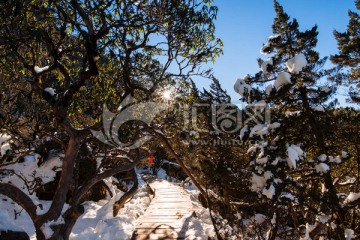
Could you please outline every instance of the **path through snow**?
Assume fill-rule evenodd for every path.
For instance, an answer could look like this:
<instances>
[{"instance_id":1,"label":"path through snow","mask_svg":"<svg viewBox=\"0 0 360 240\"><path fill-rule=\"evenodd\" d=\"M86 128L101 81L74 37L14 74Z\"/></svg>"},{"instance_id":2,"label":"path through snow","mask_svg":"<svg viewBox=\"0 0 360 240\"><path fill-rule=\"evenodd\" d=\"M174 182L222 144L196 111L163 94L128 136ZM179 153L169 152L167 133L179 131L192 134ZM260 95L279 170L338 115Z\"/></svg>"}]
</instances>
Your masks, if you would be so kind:
<instances>
[{"instance_id":1,"label":"path through snow","mask_svg":"<svg viewBox=\"0 0 360 240\"><path fill-rule=\"evenodd\" d=\"M197 239L196 235L201 239L207 239L208 236L213 236L213 226L198 220L196 223L197 217L196 212L202 209L199 205L193 204L189 194L182 188L165 180L155 180L150 184L151 188L155 190L155 196L152 200L144 215L139 218L137 227L134 233L134 239L138 240L153 239Z\"/></svg>"}]
</instances>

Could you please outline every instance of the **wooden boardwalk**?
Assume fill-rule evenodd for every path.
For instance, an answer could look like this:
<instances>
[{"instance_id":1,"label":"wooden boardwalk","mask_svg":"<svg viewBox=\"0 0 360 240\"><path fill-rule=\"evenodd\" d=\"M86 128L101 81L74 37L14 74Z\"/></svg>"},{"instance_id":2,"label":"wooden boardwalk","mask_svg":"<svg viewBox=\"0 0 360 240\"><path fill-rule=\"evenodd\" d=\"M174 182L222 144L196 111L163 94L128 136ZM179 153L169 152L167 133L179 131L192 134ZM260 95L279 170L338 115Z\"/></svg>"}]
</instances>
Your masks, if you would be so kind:
<instances>
[{"instance_id":1,"label":"wooden boardwalk","mask_svg":"<svg viewBox=\"0 0 360 240\"><path fill-rule=\"evenodd\" d=\"M156 180L149 185L155 190L155 196L152 200L148 208L145 212L144 215L139 218L137 227L134 232L133 239L137 240L154 239L184 239L186 238L185 234L187 230L190 220L193 216L194 210L189 194L184 191L181 187L170 183L164 180Z\"/></svg>"}]
</instances>

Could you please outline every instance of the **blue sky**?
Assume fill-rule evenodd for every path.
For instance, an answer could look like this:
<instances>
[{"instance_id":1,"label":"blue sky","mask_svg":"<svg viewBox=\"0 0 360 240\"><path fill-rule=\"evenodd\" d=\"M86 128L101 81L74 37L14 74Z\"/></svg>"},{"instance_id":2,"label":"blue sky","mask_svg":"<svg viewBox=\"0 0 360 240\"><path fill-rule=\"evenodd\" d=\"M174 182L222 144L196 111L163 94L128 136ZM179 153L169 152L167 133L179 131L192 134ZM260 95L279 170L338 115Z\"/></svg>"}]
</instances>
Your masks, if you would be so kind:
<instances>
[{"instance_id":1,"label":"blue sky","mask_svg":"<svg viewBox=\"0 0 360 240\"><path fill-rule=\"evenodd\" d=\"M224 89L227 90L233 101L240 99L233 89L233 85L236 79L247 74L255 74L259 69L256 59L260 57L267 58L259 52L262 45L272 33L271 28L275 14L272 0L215 0L214 5L219 7L218 17L215 23L216 27L216 34L224 43L224 55L217 59L213 67L215 75L220 81ZM322 57L337 53L337 45L333 35L333 30L345 31L348 21L348 10L350 9L355 11L354 0L278 0L290 17L297 19L301 30L309 29L317 23L319 33L317 50ZM209 84L205 82L201 83L197 82L200 88Z\"/></svg>"}]
</instances>

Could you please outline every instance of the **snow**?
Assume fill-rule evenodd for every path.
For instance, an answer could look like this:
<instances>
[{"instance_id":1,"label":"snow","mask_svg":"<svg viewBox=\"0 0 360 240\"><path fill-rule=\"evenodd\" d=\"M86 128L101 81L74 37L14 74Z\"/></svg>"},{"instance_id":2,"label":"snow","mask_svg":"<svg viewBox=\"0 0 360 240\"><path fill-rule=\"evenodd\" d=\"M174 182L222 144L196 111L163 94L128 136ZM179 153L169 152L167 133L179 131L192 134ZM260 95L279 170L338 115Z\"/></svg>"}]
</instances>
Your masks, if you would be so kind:
<instances>
[{"instance_id":1,"label":"snow","mask_svg":"<svg viewBox=\"0 0 360 240\"><path fill-rule=\"evenodd\" d=\"M269 189L264 188L262 194L266 196L267 198L272 199L275 194L275 187L272 185L270 185Z\"/></svg>"},{"instance_id":2,"label":"snow","mask_svg":"<svg viewBox=\"0 0 360 240\"><path fill-rule=\"evenodd\" d=\"M46 239L50 239L54 232L51 228L50 226L52 223L53 222L48 222L44 224L41 228L41 229L43 232L46 238Z\"/></svg>"},{"instance_id":3,"label":"snow","mask_svg":"<svg viewBox=\"0 0 360 240\"><path fill-rule=\"evenodd\" d=\"M272 178L273 176L272 172L268 171L267 170L264 174L265 179L268 180Z\"/></svg>"},{"instance_id":4,"label":"snow","mask_svg":"<svg viewBox=\"0 0 360 240\"><path fill-rule=\"evenodd\" d=\"M328 172L330 169L329 165L328 165L325 163L320 163L315 166L316 172L323 173Z\"/></svg>"},{"instance_id":5,"label":"snow","mask_svg":"<svg viewBox=\"0 0 360 240\"><path fill-rule=\"evenodd\" d=\"M268 125L268 130L269 128L270 132L273 132L275 129L280 127L282 125L278 122L274 122L274 123Z\"/></svg>"},{"instance_id":6,"label":"snow","mask_svg":"<svg viewBox=\"0 0 360 240\"><path fill-rule=\"evenodd\" d=\"M277 218L276 211L273 215L273 216L271 220L271 224L275 225L276 224L276 220Z\"/></svg>"},{"instance_id":7,"label":"snow","mask_svg":"<svg viewBox=\"0 0 360 240\"><path fill-rule=\"evenodd\" d=\"M264 187L266 183L266 178L262 176L257 175L253 173L251 179L252 184L251 189L252 191L256 192L264 188Z\"/></svg>"},{"instance_id":8,"label":"snow","mask_svg":"<svg viewBox=\"0 0 360 240\"><path fill-rule=\"evenodd\" d=\"M22 231L21 227L20 227L16 224L15 224L13 216L10 216L10 214L7 210L0 208L0 227L0 231L4 231L8 230L15 231ZM6 205L5 201L3 204L2 202L2 206ZM6 219L6 221L1 221L2 220L3 220Z\"/></svg>"},{"instance_id":9,"label":"snow","mask_svg":"<svg viewBox=\"0 0 360 240\"><path fill-rule=\"evenodd\" d=\"M303 70L304 66L305 68L307 64L308 63L304 54L301 53L296 55L295 56L287 61L286 64L287 67L289 72L292 73L298 74L299 72Z\"/></svg>"},{"instance_id":10,"label":"snow","mask_svg":"<svg viewBox=\"0 0 360 240\"><path fill-rule=\"evenodd\" d=\"M138 222L138 218L145 212L150 202L148 194L146 189L146 185L138 174L139 188L133 197L119 212L118 216L113 217L113 205L124 193L117 189L112 183L115 178L110 178L103 180L114 194L112 198L108 195L106 200L101 200L97 202L89 201L83 203L85 211L79 218L74 227L70 236L70 240L98 240L96 239L113 240L115 235L117 239L130 239ZM11 169L20 174L30 182L35 178L41 179L43 184L55 179L56 171L60 170L63 154L51 155L42 165L38 166L40 156L36 154L24 156L24 162L12 164L0 169ZM36 236L33 224L29 216L21 207L5 196L1 196L0 201L0 230L24 231L29 235L31 240L35 240ZM191 196L193 207L196 214L189 223L186 234L191 239L201 239L205 236L213 237L215 234L214 230L208 209L203 208L193 195L199 192L194 185L185 187ZM50 207L52 201L47 201L39 200L35 194L30 194L25 187L24 181L15 175L9 175L1 179L2 182L10 182L18 187L28 194L37 206L43 206L37 208L37 214L44 214ZM41 228L48 239L54 233L50 226L56 224L63 222L63 218L59 218L56 222L53 221L45 223ZM161 169L158 173L159 177L167 178L166 172ZM170 183L167 181L163 181L164 187L169 187ZM11 139L8 137L0 136L1 141ZM68 207L66 203L61 213L64 213ZM16 220L15 213L18 213Z\"/></svg>"},{"instance_id":11,"label":"snow","mask_svg":"<svg viewBox=\"0 0 360 240\"><path fill-rule=\"evenodd\" d=\"M298 162L304 156L304 152L302 150L299 146L295 145L291 144L293 145L288 146L287 149L287 156L288 154L287 162L290 168L296 169L297 160Z\"/></svg>"},{"instance_id":12,"label":"snow","mask_svg":"<svg viewBox=\"0 0 360 240\"><path fill-rule=\"evenodd\" d=\"M326 154L322 154L318 157L319 161L323 162L326 161L327 157L327 155Z\"/></svg>"},{"instance_id":13,"label":"snow","mask_svg":"<svg viewBox=\"0 0 360 240\"><path fill-rule=\"evenodd\" d=\"M344 202L347 203L355 201L359 199L360 197L360 193L358 193L350 192L350 193L347 197Z\"/></svg>"},{"instance_id":14,"label":"snow","mask_svg":"<svg viewBox=\"0 0 360 240\"><path fill-rule=\"evenodd\" d=\"M321 186L321 192L322 194L326 192L327 192L327 190L325 184L322 183Z\"/></svg>"},{"instance_id":15,"label":"snow","mask_svg":"<svg viewBox=\"0 0 360 240\"><path fill-rule=\"evenodd\" d=\"M282 198L286 198L292 201L294 201L296 199L295 196L290 193L282 193L280 197Z\"/></svg>"},{"instance_id":16,"label":"snow","mask_svg":"<svg viewBox=\"0 0 360 240\"><path fill-rule=\"evenodd\" d=\"M36 154L32 155L24 156L24 162L17 164L11 164L0 169L6 169L13 170L17 173L19 173L29 181L34 181L36 178L41 180L43 184L45 184L54 180L56 175L56 172L61 170L62 163L59 155L53 156L47 159L39 168L38 163L40 156ZM10 182L16 186L24 189L24 181L16 175L11 175L7 177L7 181Z\"/></svg>"},{"instance_id":17,"label":"snow","mask_svg":"<svg viewBox=\"0 0 360 240\"><path fill-rule=\"evenodd\" d=\"M269 96L270 95L273 88L273 86L274 85L270 84L266 87L266 90L265 91L267 96Z\"/></svg>"},{"instance_id":18,"label":"snow","mask_svg":"<svg viewBox=\"0 0 360 240\"><path fill-rule=\"evenodd\" d=\"M261 137L261 139L264 135L268 135L270 130L270 132L274 132L275 129L280 127L281 124L277 122L273 122L275 123L267 124L268 125L262 124L257 124L251 129L250 133L250 137L256 136L257 135Z\"/></svg>"},{"instance_id":19,"label":"snow","mask_svg":"<svg viewBox=\"0 0 360 240\"><path fill-rule=\"evenodd\" d=\"M11 136L6 134L0 134L0 145L1 145L5 142L11 139Z\"/></svg>"},{"instance_id":20,"label":"snow","mask_svg":"<svg viewBox=\"0 0 360 240\"><path fill-rule=\"evenodd\" d=\"M346 181L339 183L339 185L343 185L352 184L356 182L356 178L346 177Z\"/></svg>"},{"instance_id":21,"label":"snow","mask_svg":"<svg viewBox=\"0 0 360 240\"><path fill-rule=\"evenodd\" d=\"M270 45L268 42L266 45L265 43L261 49L260 48L260 53L264 55L268 55L270 53L267 51L270 47Z\"/></svg>"},{"instance_id":22,"label":"snow","mask_svg":"<svg viewBox=\"0 0 360 240\"><path fill-rule=\"evenodd\" d=\"M6 143L2 145L1 144L1 149L0 153L1 151L1 156L5 155L8 150L11 150L11 146L10 143Z\"/></svg>"},{"instance_id":23,"label":"snow","mask_svg":"<svg viewBox=\"0 0 360 240\"><path fill-rule=\"evenodd\" d=\"M57 93L55 93L55 89L48 87L49 88L45 88L44 91L48 92L51 96L53 96Z\"/></svg>"},{"instance_id":24,"label":"snow","mask_svg":"<svg viewBox=\"0 0 360 240\"><path fill-rule=\"evenodd\" d=\"M345 236L346 240L350 240L355 238L356 236L354 234L354 230L350 229L345 229Z\"/></svg>"},{"instance_id":25,"label":"snow","mask_svg":"<svg viewBox=\"0 0 360 240\"><path fill-rule=\"evenodd\" d=\"M310 235L311 232L316 228L317 224L312 225L308 223L306 223L306 228L305 237L300 239L303 240L311 240Z\"/></svg>"},{"instance_id":26,"label":"snow","mask_svg":"<svg viewBox=\"0 0 360 240\"><path fill-rule=\"evenodd\" d=\"M268 59L261 64L261 69L265 75L268 74L267 68L269 64L271 67L273 64L273 60L274 59L270 58Z\"/></svg>"},{"instance_id":27,"label":"snow","mask_svg":"<svg viewBox=\"0 0 360 240\"><path fill-rule=\"evenodd\" d=\"M329 160L329 162L333 162L339 164L342 162L340 156L332 157L334 156L328 156Z\"/></svg>"},{"instance_id":28,"label":"snow","mask_svg":"<svg viewBox=\"0 0 360 240\"><path fill-rule=\"evenodd\" d=\"M268 157L262 157L264 158L260 158L256 159L256 163L258 164L262 164L263 165L267 163L268 161Z\"/></svg>"},{"instance_id":29,"label":"snow","mask_svg":"<svg viewBox=\"0 0 360 240\"><path fill-rule=\"evenodd\" d=\"M274 86L277 91L283 87L284 85L291 84L291 76L290 74L286 72L281 72L283 73L280 73L277 77L275 81Z\"/></svg>"},{"instance_id":30,"label":"snow","mask_svg":"<svg viewBox=\"0 0 360 240\"><path fill-rule=\"evenodd\" d=\"M325 112L325 111L324 107L320 106L313 106L313 108L312 106L313 110L321 112Z\"/></svg>"},{"instance_id":31,"label":"snow","mask_svg":"<svg viewBox=\"0 0 360 240\"><path fill-rule=\"evenodd\" d=\"M257 213L253 218L256 223L257 224L261 224L266 220L266 216L262 214Z\"/></svg>"},{"instance_id":32,"label":"snow","mask_svg":"<svg viewBox=\"0 0 360 240\"><path fill-rule=\"evenodd\" d=\"M327 93L331 91L332 90L328 87L323 86L319 88L319 90L324 92Z\"/></svg>"},{"instance_id":33,"label":"snow","mask_svg":"<svg viewBox=\"0 0 360 240\"><path fill-rule=\"evenodd\" d=\"M234 85L234 91L242 96L244 96L245 93L250 93L252 91L252 87L248 84L245 81L246 77L242 78L237 79Z\"/></svg>"},{"instance_id":34,"label":"snow","mask_svg":"<svg viewBox=\"0 0 360 240\"><path fill-rule=\"evenodd\" d=\"M257 148L256 146L251 146L247 151L248 155L249 153L253 153L256 152Z\"/></svg>"},{"instance_id":35,"label":"snow","mask_svg":"<svg viewBox=\"0 0 360 240\"><path fill-rule=\"evenodd\" d=\"M39 74L43 72L44 71L48 70L50 66L41 67L37 66L35 66L34 69L37 74Z\"/></svg>"},{"instance_id":36,"label":"snow","mask_svg":"<svg viewBox=\"0 0 360 240\"><path fill-rule=\"evenodd\" d=\"M0 156L1 156L5 155L8 150L11 150L11 146L9 142L8 142L11 138L11 136L6 134L0 134Z\"/></svg>"},{"instance_id":37,"label":"snow","mask_svg":"<svg viewBox=\"0 0 360 240\"><path fill-rule=\"evenodd\" d=\"M275 166L276 165L281 161L283 160L279 157L276 157L275 159L271 164Z\"/></svg>"},{"instance_id":38,"label":"snow","mask_svg":"<svg viewBox=\"0 0 360 240\"><path fill-rule=\"evenodd\" d=\"M254 137L252 136L256 135L263 137L261 136L266 135L268 134L268 129L266 125L264 124L258 124L256 125L252 128L250 133L250 137Z\"/></svg>"},{"instance_id":39,"label":"snow","mask_svg":"<svg viewBox=\"0 0 360 240\"><path fill-rule=\"evenodd\" d=\"M288 111L288 109L285 113L285 116L288 117L295 116L299 116L301 112L299 111Z\"/></svg>"},{"instance_id":40,"label":"snow","mask_svg":"<svg viewBox=\"0 0 360 240\"><path fill-rule=\"evenodd\" d=\"M282 35L278 34L274 34L276 35L269 36L268 39L268 40L272 40L280 37Z\"/></svg>"},{"instance_id":41,"label":"snow","mask_svg":"<svg viewBox=\"0 0 360 240\"><path fill-rule=\"evenodd\" d=\"M316 217L317 221L318 221L324 224L328 222L330 218L329 216L323 215L317 215Z\"/></svg>"},{"instance_id":42,"label":"snow","mask_svg":"<svg viewBox=\"0 0 360 240\"><path fill-rule=\"evenodd\" d=\"M139 188L137 192L129 202L121 209L116 217L113 217L113 204L124 194L117 190L117 194L113 198L96 202L90 201L83 203L86 212L80 217L76 223L70 236L70 240L88 240L107 239L109 240L114 239L114 235L118 239L130 239L137 223L139 216L143 215L150 202L146 189L146 185L142 179L138 175L139 184Z\"/></svg>"},{"instance_id":43,"label":"snow","mask_svg":"<svg viewBox=\"0 0 360 240\"><path fill-rule=\"evenodd\" d=\"M342 158L347 158L349 156L348 153L349 152L343 151L342 152Z\"/></svg>"}]
</instances>

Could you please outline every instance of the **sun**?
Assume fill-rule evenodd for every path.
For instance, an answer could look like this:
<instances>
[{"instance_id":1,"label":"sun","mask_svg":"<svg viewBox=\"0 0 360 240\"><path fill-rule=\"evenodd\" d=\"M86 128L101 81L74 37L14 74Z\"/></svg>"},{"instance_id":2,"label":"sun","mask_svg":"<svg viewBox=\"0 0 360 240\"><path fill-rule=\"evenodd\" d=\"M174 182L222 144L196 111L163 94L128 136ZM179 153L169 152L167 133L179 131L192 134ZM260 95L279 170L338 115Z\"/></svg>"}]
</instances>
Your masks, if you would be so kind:
<instances>
[{"instance_id":1,"label":"sun","mask_svg":"<svg viewBox=\"0 0 360 240\"><path fill-rule=\"evenodd\" d=\"M171 100L172 98L172 92L169 90L165 90L162 95L165 100Z\"/></svg>"}]
</instances>

